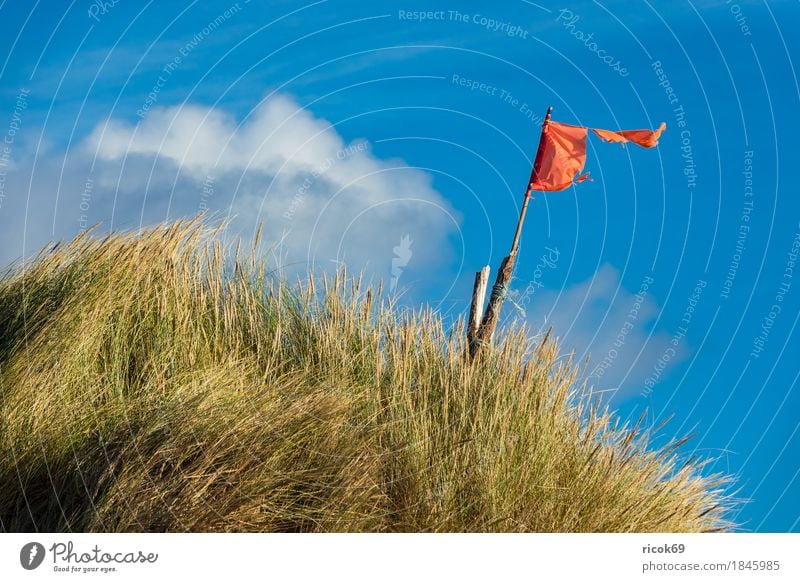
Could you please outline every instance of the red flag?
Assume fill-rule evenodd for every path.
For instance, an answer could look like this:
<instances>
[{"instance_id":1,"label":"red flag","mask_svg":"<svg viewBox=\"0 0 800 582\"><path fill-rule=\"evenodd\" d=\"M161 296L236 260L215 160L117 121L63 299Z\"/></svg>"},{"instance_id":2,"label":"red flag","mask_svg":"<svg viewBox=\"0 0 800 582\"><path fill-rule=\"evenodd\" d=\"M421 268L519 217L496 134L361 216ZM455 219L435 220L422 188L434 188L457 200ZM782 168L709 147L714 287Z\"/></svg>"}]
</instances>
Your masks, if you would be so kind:
<instances>
[{"instance_id":1,"label":"red flag","mask_svg":"<svg viewBox=\"0 0 800 582\"><path fill-rule=\"evenodd\" d=\"M589 177L588 173L575 178L578 173L582 171L586 160L586 141L589 130L585 127L576 126L555 122L545 123L530 180L530 188L539 191L560 191L575 183L583 181Z\"/></svg>"},{"instance_id":2,"label":"red flag","mask_svg":"<svg viewBox=\"0 0 800 582\"><path fill-rule=\"evenodd\" d=\"M655 147L658 143L658 139L667 126L663 121L657 130L628 130L614 131L599 129L592 129L593 132L606 142L610 142L625 143L629 141L646 148L650 148Z\"/></svg>"},{"instance_id":3,"label":"red flag","mask_svg":"<svg viewBox=\"0 0 800 582\"><path fill-rule=\"evenodd\" d=\"M590 179L588 173L578 176L585 166L586 158L586 142L589 128L548 121L543 126L542 135L530 179L530 189L537 191L561 191L575 183ZM593 132L605 141L621 143L632 142L642 147L651 148L658 144L658 139L667 126L662 122L658 130L628 130L614 131L592 128Z\"/></svg>"}]
</instances>

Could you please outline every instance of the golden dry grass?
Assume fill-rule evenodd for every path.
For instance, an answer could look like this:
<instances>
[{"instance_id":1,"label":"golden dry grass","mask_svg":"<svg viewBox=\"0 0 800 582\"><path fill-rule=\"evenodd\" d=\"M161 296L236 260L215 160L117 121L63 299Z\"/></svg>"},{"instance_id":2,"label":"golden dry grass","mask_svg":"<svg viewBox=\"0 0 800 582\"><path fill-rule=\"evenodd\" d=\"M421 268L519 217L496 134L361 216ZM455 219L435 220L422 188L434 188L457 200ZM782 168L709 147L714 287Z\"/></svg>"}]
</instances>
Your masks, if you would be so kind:
<instances>
[{"instance_id":1,"label":"golden dry grass","mask_svg":"<svg viewBox=\"0 0 800 582\"><path fill-rule=\"evenodd\" d=\"M701 463L678 457L679 442L653 449L645 426L621 426L612 414L591 405L570 361L558 358L554 341L531 339L524 329L506 332L497 346L483 352L477 364L466 363L462 323L447 331L437 314L423 310L406 316L343 273L292 287L270 275L259 261L222 248L198 221L156 227L141 234L117 234L100 240L88 235L41 254L32 264L11 270L0 281L0 527L6 531L562 531L710 531L728 528L724 478L701 476Z\"/></svg>"}]
</instances>

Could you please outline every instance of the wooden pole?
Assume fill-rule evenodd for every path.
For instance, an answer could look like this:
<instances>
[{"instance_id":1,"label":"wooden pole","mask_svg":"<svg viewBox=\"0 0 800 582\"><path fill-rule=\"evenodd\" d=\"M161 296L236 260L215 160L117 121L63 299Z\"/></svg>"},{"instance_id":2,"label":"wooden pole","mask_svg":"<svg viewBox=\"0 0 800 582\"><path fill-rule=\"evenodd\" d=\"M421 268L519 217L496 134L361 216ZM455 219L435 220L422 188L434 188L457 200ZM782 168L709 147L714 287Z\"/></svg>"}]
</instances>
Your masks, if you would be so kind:
<instances>
[{"instance_id":1,"label":"wooden pole","mask_svg":"<svg viewBox=\"0 0 800 582\"><path fill-rule=\"evenodd\" d=\"M552 107L549 107L543 120L542 129L533 168L518 221L510 252L503 260L497 274L486 310L474 341L470 343L470 355L474 356L482 344L491 342L499 319L500 310L511 280L519 243L522 228L533 189L532 187L540 167L544 141L551 116Z\"/></svg>"},{"instance_id":2,"label":"wooden pole","mask_svg":"<svg viewBox=\"0 0 800 582\"><path fill-rule=\"evenodd\" d=\"M476 273L469 316L467 337L469 347L474 344L480 326L488 283L490 268L488 265Z\"/></svg>"}]
</instances>

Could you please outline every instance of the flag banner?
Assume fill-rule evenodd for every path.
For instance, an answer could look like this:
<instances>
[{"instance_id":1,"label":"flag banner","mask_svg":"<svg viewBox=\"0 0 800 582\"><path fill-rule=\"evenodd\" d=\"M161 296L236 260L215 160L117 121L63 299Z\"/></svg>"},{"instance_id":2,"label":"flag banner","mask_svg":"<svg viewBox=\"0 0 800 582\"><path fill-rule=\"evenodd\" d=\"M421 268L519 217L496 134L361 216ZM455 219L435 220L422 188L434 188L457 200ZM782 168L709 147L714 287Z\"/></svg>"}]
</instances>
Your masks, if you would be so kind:
<instances>
[{"instance_id":1,"label":"flag banner","mask_svg":"<svg viewBox=\"0 0 800 582\"><path fill-rule=\"evenodd\" d=\"M666 125L663 121L657 130L625 130L615 131L599 129L592 129L593 132L606 142L614 142L623 144L627 142L632 142L644 148L652 148L658 145L658 139L663 131L666 129Z\"/></svg>"},{"instance_id":2,"label":"flag banner","mask_svg":"<svg viewBox=\"0 0 800 582\"><path fill-rule=\"evenodd\" d=\"M589 128L556 122L546 122L543 128L542 135L530 179L530 190L539 191L561 191L576 183L589 179L589 173L578 175L583 170L586 160L586 142ZM666 123L662 123L657 130L625 130L615 131L591 128L594 133L604 141L623 144L631 142L645 148L655 147L661 134L666 128Z\"/></svg>"},{"instance_id":3,"label":"flag banner","mask_svg":"<svg viewBox=\"0 0 800 582\"><path fill-rule=\"evenodd\" d=\"M575 126L556 122L551 122L545 125L530 180L531 189L541 191L560 191L575 183L580 182L588 178L589 174L584 174L576 178L574 177L582 171L586 160L586 143L588 132L586 127Z\"/></svg>"}]
</instances>

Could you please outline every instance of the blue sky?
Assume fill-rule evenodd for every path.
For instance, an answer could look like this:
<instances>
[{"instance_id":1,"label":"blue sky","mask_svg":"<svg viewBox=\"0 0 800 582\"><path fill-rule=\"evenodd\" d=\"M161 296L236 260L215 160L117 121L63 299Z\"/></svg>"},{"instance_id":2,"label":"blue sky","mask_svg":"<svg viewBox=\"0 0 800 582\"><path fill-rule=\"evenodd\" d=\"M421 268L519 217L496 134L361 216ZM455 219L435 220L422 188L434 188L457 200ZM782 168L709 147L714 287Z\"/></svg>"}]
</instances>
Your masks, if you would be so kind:
<instances>
[{"instance_id":1,"label":"blue sky","mask_svg":"<svg viewBox=\"0 0 800 582\"><path fill-rule=\"evenodd\" d=\"M800 531L800 463L798 348L800 208L793 185L800 92L794 64L800 42L789 25L800 17L796 1L577 1L556 5L515 0L506 3L406 2L146 2L1 2L0 16L0 260L5 263L32 255L48 240L69 237L98 221L105 228L130 228L209 210L232 218L231 234L247 236L264 221L269 255L288 272L347 264L386 281L408 306L432 304L450 320L466 311L474 273L487 263L495 267L508 250L544 112L552 104L556 121L610 129L668 126L656 150L605 144L590 136L587 168L595 180L532 201L505 323L524 321L537 331L551 324L567 350L588 361L584 375L627 418L647 407L652 421L672 417L661 438L692 431L695 437L682 451L717 458L709 469L733 473L745 505L737 517L747 531Z\"/></svg>"}]
</instances>

